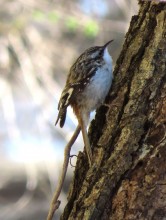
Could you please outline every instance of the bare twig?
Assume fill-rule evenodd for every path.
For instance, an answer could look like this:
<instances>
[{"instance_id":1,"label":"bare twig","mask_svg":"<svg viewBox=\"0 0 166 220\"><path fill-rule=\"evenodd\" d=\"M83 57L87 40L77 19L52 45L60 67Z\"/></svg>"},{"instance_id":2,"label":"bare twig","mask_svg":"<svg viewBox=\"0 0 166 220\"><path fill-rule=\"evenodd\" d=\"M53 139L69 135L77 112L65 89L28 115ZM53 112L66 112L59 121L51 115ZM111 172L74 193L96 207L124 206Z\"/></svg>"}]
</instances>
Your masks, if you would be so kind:
<instances>
[{"instance_id":1,"label":"bare twig","mask_svg":"<svg viewBox=\"0 0 166 220\"><path fill-rule=\"evenodd\" d=\"M58 183L58 185L53 197L52 202L50 206L49 212L47 218L47 220L52 220L53 216L55 211L59 208L60 202L58 199L61 192L64 181L66 174L68 166L70 156L70 152L71 148L78 136L80 131L80 126L78 125L72 137L68 143L65 148L64 155L64 159L62 173L60 179Z\"/></svg>"}]
</instances>

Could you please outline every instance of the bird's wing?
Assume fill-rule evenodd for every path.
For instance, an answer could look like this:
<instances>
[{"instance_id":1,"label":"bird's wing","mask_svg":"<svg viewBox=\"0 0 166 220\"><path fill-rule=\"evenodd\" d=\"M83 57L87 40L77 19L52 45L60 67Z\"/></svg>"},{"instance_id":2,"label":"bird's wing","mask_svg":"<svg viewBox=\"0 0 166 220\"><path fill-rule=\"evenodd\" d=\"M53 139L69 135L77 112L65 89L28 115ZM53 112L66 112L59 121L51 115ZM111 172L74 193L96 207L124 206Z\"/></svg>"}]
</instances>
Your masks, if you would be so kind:
<instances>
[{"instance_id":1,"label":"bird's wing","mask_svg":"<svg viewBox=\"0 0 166 220\"><path fill-rule=\"evenodd\" d=\"M94 74L94 70L91 74L88 75L88 77L80 79L79 81L72 83L67 84L63 91L58 105L58 109L59 111L57 119L55 123L55 125L57 124L60 119L60 127L63 127L65 122L67 110L67 107L73 103L74 103L79 94L83 92L85 88L90 82L91 79Z\"/></svg>"}]
</instances>

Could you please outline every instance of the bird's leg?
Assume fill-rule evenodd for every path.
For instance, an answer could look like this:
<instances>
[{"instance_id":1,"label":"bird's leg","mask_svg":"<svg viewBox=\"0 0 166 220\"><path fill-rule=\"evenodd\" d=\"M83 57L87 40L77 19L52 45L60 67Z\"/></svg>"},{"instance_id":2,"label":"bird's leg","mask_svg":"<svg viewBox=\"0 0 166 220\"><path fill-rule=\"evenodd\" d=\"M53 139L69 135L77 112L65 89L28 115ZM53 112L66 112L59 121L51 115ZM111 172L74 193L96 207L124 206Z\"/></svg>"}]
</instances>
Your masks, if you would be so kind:
<instances>
[{"instance_id":1,"label":"bird's leg","mask_svg":"<svg viewBox=\"0 0 166 220\"><path fill-rule=\"evenodd\" d=\"M54 194L52 201L47 218L47 220L52 220L55 210L59 208L60 202L58 199L61 192L62 188L65 178L68 166L70 156L70 152L71 148L78 136L81 129L79 125L78 125L72 137L68 143L65 148L64 155L64 160L63 164L62 173L58 183L58 185Z\"/></svg>"},{"instance_id":2,"label":"bird's leg","mask_svg":"<svg viewBox=\"0 0 166 220\"><path fill-rule=\"evenodd\" d=\"M85 118L83 114L82 114L80 119L79 117L79 120L82 132L84 142L86 151L88 158L90 168L92 165L92 153L89 140L87 132L87 127Z\"/></svg>"}]
</instances>

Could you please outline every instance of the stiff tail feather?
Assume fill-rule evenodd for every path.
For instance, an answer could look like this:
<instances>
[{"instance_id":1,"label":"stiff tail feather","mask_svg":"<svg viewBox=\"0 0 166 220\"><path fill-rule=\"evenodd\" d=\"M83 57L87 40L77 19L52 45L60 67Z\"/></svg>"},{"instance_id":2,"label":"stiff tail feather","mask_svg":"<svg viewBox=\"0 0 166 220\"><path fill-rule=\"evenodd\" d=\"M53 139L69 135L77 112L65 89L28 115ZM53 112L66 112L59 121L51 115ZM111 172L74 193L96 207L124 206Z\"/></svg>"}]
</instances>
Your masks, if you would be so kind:
<instances>
[{"instance_id":1,"label":"stiff tail feather","mask_svg":"<svg viewBox=\"0 0 166 220\"><path fill-rule=\"evenodd\" d=\"M62 128L64 125L66 118L67 109L65 108L66 109L61 109L59 112L57 119L55 123L55 127L60 119L60 127Z\"/></svg>"}]
</instances>

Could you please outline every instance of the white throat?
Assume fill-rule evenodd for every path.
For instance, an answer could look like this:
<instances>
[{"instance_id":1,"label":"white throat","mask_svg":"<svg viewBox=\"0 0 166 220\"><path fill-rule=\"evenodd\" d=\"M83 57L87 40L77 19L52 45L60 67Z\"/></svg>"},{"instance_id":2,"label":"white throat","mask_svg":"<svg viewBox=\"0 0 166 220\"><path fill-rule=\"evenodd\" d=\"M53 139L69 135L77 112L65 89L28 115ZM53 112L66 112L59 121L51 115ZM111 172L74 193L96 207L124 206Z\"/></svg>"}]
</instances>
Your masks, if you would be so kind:
<instances>
[{"instance_id":1,"label":"white throat","mask_svg":"<svg viewBox=\"0 0 166 220\"><path fill-rule=\"evenodd\" d=\"M111 67L111 71L112 69L112 59L109 53L107 47L104 51L104 53L103 58L106 64Z\"/></svg>"}]
</instances>

